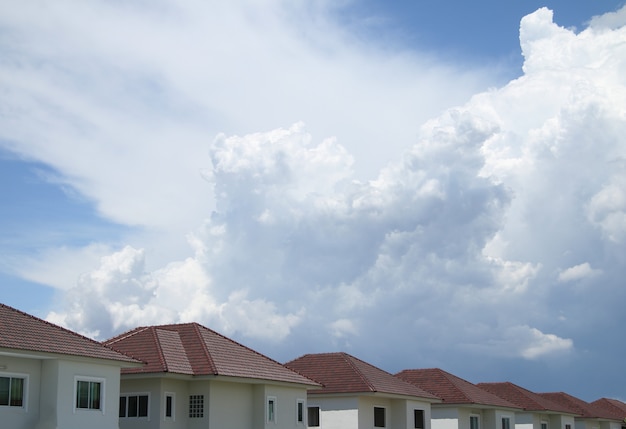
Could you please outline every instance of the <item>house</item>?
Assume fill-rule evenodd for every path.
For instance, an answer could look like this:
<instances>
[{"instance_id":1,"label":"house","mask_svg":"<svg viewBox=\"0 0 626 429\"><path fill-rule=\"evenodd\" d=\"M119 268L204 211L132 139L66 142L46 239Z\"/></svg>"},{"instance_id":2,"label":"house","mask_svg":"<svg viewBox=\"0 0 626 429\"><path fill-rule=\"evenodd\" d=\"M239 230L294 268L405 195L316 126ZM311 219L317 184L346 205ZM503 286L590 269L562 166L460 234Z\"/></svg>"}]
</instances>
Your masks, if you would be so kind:
<instances>
[{"instance_id":1,"label":"house","mask_svg":"<svg viewBox=\"0 0 626 429\"><path fill-rule=\"evenodd\" d=\"M305 414L308 389L320 387L317 383L283 366L277 362L218 333L196 323L140 327L106 341L107 346L142 360L147 365L137 368L126 368L122 370L119 403L119 428L168 428L191 429L195 428L282 429L291 428L302 429L306 427Z\"/></svg>"},{"instance_id":2,"label":"house","mask_svg":"<svg viewBox=\"0 0 626 429\"><path fill-rule=\"evenodd\" d=\"M477 386L487 391L503 398L521 408L516 414L516 420L515 429L570 429L574 428L575 418L577 414L561 404L554 402L536 393L509 382L500 382L498 383L479 383Z\"/></svg>"},{"instance_id":3,"label":"house","mask_svg":"<svg viewBox=\"0 0 626 429\"><path fill-rule=\"evenodd\" d=\"M543 397L547 398L564 406L578 415L575 419L575 429L621 429L623 418L621 415L593 405L583 400L563 392L555 392L551 393L538 393Z\"/></svg>"},{"instance_id":4,"label":"house","mask_svg":"<svg viewBox=\"0 0 626 429\"><path fill-rule=\"evenodd\" d=\"M601 398L591 403L592 405L606 410L617 416L622 418L622 425L623 429L626 422L626 403L616 399L605 398Z\"/></svg>"},{"instance_id":5,"label":"house","mask_svg":"<svg viewBox=\"0 0 626 429\"><path fill-rule=\"evenodd\" d=\"M429 369L410 369L399 372L396 376L421 388L441 398L443 402L432 405L432 429L511 429L515 423L516 413L521 410L517 405L488 392L461 378L437 368Z\"/></svg>"},{"instance_id":6,"label":"house","mask_svg":"<svg viewBox=\"0 0 626 429\"><path fill-rule=\"evenodd\" d=\"M405 429L413 428L430 429L431 413L431 404L441 400L437 397L374 366L345 353L308 354L286 363L285 366L321 383L322 389L308 391L308 426L326 429L361 429L382 428Z\"/></svg>"},{"instance_id":7,"label":"house","mask_svg":"<svg viewBox=\"0 0 626 429\"><path fill-rule=\"evenodd\" d=\"M85 429L118 429L118 412L120 380L120 369L141 366L140 362L90 339L0 303L0 427L15 429Z\"/></svg>"}]
</instances>

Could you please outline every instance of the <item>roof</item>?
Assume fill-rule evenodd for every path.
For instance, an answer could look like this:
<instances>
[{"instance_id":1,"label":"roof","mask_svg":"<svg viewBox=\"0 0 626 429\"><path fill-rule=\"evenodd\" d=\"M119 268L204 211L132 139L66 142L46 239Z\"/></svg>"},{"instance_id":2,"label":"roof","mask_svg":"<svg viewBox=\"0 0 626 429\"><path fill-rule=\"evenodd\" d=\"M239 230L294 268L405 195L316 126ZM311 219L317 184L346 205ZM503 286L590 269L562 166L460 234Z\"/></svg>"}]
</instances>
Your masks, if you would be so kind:
<instances>
[{"instance_id":1,"label":"roof","mask_svg":"<svg viewBox=\"0 0 626 429\"><path fill-rule=\"evenodd\" d=\"M0 348L26 352L36 352L83 357L138 364L139 362L126 355L113 350L96 341L6 305L0 303Z\"/></svg>"},{"instance_id":2,"label":"roof","mask_svg":"<svg viewBox=\"0 0 626 429\"><path fill-rule=\"evenodd\" d=\"M571 410L573 413L578 414L584 418L599 419L620 420L621 421L623 417L606 410L606 409L593 405L583 400L563 392L553 392L549 393L539 393L542 397L547 398L564 406Z\"/></svg>"},{"instance_id":3,"label":"roof","mask_svg":"<svg viewBox=\"0 0 626 429\"><path fill-rule=\"evenodd\" d=\"M319 390L309 392L310 394L349 393L380 393L418 397L439 402L438 397L418 387L400 379L385 371L343 352L332 353L308 354L286 363L285 366L321 383L323 388Z\"/></svg>"},{"instance_id":4,"label":"roof","mask_svg":"<svg viewBox=\"0 0 626 429\"><path fill-rule=\"evenodd\" d=\"M618 416L622 419L626 419L626 403L616 399L605 398L601 398L592 402L591 405L604 409Z\"/></svg>"},{"instance_id":5,"label":"roof","mask_svg":"<svg viewBox=\"0 0 626 429\"><path fill-rule=\"evenodd\" d=\"M428 369L409 369L399 372L396 376L425 390L441 398L444 404L474 404L492 407L513 408L519 408L518 406L494 394L490 393L463 379L438 368L432 368Z\"/></svg>"},{"instance_id":6,"label":"roof","mask_svg":"<svg viewBox=\"0 0 626 429\"><path fill-rule=\"evenodd\" d=\"M498 382L496 383L478 383L477 386L482 389L500 397L527 411L547 412L571 414L577 414L567 407L560 404L538 394L510 382Z\"/></svg>"},{"instance_id":7,"label":"roof","mask_svg":"<svg viewBox=\"0 0 626 429\"><path fill-rule=\"evenodd\" d=\"M207 375L237 377L318 386L315 382L285 367L279 363L210 329L196 323L187 323L155 326L140 327L108 340L104 343L112 348L139 358L147 364L142 368L124 368L121 374L154 373L170 373L197 376Z\"/></svg>"}]
</instances>

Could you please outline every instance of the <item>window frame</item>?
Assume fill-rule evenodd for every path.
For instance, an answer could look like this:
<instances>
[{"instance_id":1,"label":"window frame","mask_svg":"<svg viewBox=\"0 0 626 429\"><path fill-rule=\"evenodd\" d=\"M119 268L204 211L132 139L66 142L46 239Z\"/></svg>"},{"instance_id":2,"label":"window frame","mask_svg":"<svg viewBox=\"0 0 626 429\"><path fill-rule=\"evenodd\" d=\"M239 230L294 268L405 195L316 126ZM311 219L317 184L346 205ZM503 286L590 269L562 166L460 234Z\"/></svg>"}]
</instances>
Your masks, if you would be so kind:
<instances>
[{"instance_id":1,"label":"window frame","mask_svg":"<svg viewBox=\"0 0 626 429\"><path fill-rule=\"evenodd\" d=\"M373 409L373 427L378 428L378 427L382 428L386 428L387 426L387 418L386 420L387 415L386 411L386 407L382 406L374 406ZM378 424L377 423L377 410L382 410L383 424L382 426Z\"/></svg>"},{"instance_id":2,"label":"window frame","mask_svg":"<svg viewBox=\"0 0 626 429\"><path fill-rule=\"evenodd\" d=\"M205 403L204 399L205 395L203 394L189 394L189 406L188 413L189 411L188 417L191 419L200 418L204 418L205 410ZM201 400L201 409L197 408L199 404L195 403L192 404L192 400Z\"/></svg>"},{"instance_id":3,"label":"window frame","mask_svg":"<svg viewBox=\"0 0 626 429\"><path fill-rule=\"evenodd\" d=\"M106 379L101 377L85 376L74 376L74 389L73 412L93 412L98 411L105 415L106 405ZM79 382L84 382L89 383L89 391L91 391L91 383L100 383L99 397L99 401L100 408L84 407L79 407L78 400L79 402L78 393L78 386ZM92 402L89 399L88 397L88 402Z\"/></svg>"},{"instance_id":4,"label":"window frame","mask_svg":"<svg viewBox=\"0 0 626 429\"><path fill-rule=\"evenodd\" d=\"M119 418L130 419L135 419L150 420L150 402L151 397L150 392L125 392L120 394L120 402L122 398L126 398L126 403L125 407L126 415L124 416L119 416ZM137 397L137 416L129 416L129 397ZM147 397L146 416L141 416L140 413L141 408L140 397Z\"/></svg>"},{"instance_id":5,"label":"window frame","mask_svg":"<svg viewBox=\"0 0 626 429\"><path fill-rule=\"evenodd\" d=\"M511 429L511 417L509 416L502 416L501 419L501 429ZM505 426L505 421L507 422Z\"/></svg>"},{"instance_id":6,"label":"window frame","mask_svg":"<svg viewBox=\"0 0 626 429\"><path fill-rule=\"evenodd\" d=\"M163 406L164 414L163 416L164 420L168 420L175 421L176 411L176 396L175 392L164 392L164 399ZM171 408L170 406L171 415L167 416L167 402L168 398L171 398Z\"/></svg>"},{"instance_id":7,"label":"window frame","mask_svg":"<svg viewBox=\"0 0 626 429\"><path fill-rule=\"evenodd\" d=\"M545 420L541 420L540 424L540 428L543 429L549 429L549 422Z\"/></svg>"},{"instance_id":8,"label":"window frame","mask_svg":"<svg viewBox=\"0 0 626 429\"><path fill-rule=\"evenodd\" d=\"M0 377L9 379L8 404L6 405L0 405L0 407L5 407L9 409L16 410L23 409L21 410L28 411L28 406L29 378L30 380L29 374L22 373L8 372L0 372ZM19 406L15 405L11 405L11 379L19 379L23 380L22 391L22 405Z\"/></svg>"},{"instance_id":9,"label":"window frame","mask_svg":"<svg viewBox=\"0 0 626 429\"><path fill-rule=\"evenodd\" d=\"M307 409L307 427L320 427L321 413L321 408L318 406L308 406ZM310 416L311 418L311 411L315 411L316 410L313 415L317 416L316 417L316 422L312 422Z\"/></svg>"},{"instance_id":10,"label":"window frame","mask_svg":"<svg viewBox=\"0 0 626 429\"><path fill-rule=\"evenodd\" d=\"M277 398L274 396L268 396L266 399L266 422L275 424L277 421ZM270 406L271 403L271 408Z\"/></svg>"},{"instance_id":11,"label":"window frame","mask_svg":"<svg viewBox=\"0 0 626 429\"><path fill-rule=\"evenodd\" d=\"M480 429L481 427L481 422L480 415L478 414L470 414L469 419L470 417L470 429ZM477 427L476 428L472 428L472 419L475 419L477 423Z\"/></svg>"},{"instance_id":12,"label":"window frame","mask_svg":"<svg viewBox=\"0 0 626 429\"><path fill-rule=\"evenodd\" d=\"M416 408L414 410L414 428L417 429L426 429L426 414L424 409ZM418 426L418 414L421 414L421 426Z\"/></svg>"},{"instance_id":13,"label":"window frame","mask_svg":"<svg viewBox=\"0 0 626 429\"><path fill-rule=\"evenodd\" d=\"M305 411L306 407L305 400L300 398L299 398L297 399L296 400L296 424L301 425L305 425Z\"/></svg>"}]
</instances>

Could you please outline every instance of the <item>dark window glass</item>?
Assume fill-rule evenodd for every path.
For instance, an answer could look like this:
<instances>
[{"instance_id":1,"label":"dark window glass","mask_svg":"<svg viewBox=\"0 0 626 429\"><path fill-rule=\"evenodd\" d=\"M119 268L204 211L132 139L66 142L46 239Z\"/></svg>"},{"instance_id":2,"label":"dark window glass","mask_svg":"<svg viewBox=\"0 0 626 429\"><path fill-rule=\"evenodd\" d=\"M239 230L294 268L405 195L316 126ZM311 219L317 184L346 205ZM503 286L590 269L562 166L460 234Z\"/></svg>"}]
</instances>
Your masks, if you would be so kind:
<instances>
[{"instance_id":1,"label":"dark window glass","mask_svg":"<svg viewBox=\"0 0 626 429\"><path fill-rule=\"evenodd\" d=\"M139 407L138 416L141 417L147 417L148 415L148 397L149 396L145 395L143 396L139 396L138 399L139 403Z\"/></svg>"},{"instance_id":2,"label":"dark window glass","mask_svg":"<svg viewBox=\"0 0 626 429\"><path fill-rule=\"evenodd\" d=\"M320 408L318 407L308 407L308 426L311 427L319 427L320 425Z\"/></svg>"},{"instance_id":3,"label":"dark window glass","mask_svg":"<svg viewBox=\"0 0 626 429\"><path fill-rule=\"evenodd\" d=\"M385 408L379 407L374 407L374 427L385 427Z\"/></svg>"},{"instance_id":4,"label":"dark window glass","mask_svg":"<svg viewBox=\"0 0 626 429\"><path fill-rule=\"evenodd\" d=\"M119 417L126 417L126 408L127 398L123 396L120 397L119 406Z\"/></svg>"},{"instance_id":5,"label":"dark window glass","mask_svg":"<svg viewBox=\"0 0 626 429\"><path fill-rule=\"evenodd\" d=\"M165 413L166 417L172 417L172 396L166 396L166 408Z\"/></svg>"},{"instance_id":6,"label":"dark window glass","mask_svg":"<svg viewBox=\"0 0 626 429\"><path fill-rule=\"evenodd\" d=\"M129 396L128 399L128 417L137 417L138 415L138 397L136 396Z\"/></svg>"},{"instance_id":7,"label":"dark window glass","mask_svg":"<svg viewBox=\"0 0 626 429\"><path fill-rule=\"evenodd\" d=\"M415 409L414 412L414 428L419 429L424 429L424 412L423 410Z\"/></svg>"}]
</instances>

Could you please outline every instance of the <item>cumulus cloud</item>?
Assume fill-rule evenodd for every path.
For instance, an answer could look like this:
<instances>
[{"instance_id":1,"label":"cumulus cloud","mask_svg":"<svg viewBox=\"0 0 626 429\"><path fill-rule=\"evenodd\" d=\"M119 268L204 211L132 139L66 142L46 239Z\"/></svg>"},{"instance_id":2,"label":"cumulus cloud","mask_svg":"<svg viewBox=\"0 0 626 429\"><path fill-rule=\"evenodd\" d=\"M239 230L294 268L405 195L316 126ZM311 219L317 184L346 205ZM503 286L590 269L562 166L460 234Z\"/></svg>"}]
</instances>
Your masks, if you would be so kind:
<instances>
[{"instance_id":1,"label":"cumulus cloud","mask_svg":"<svg viewBox=\"0 0 626 429\"><path fill-rule=\"evenodd\" d=\"M598 24L576 33L555 24L551 10L543 8L521 20L520 41L525 61L522 76L502 86L475 95L423 121L407 101L429 86L413 82L408 71L424 71L417 60L404 55L386 57L381 52L355 49L355 42L325 19L326 34L304 26L305 44L282 20L258 41L247 31L232 41L238 49L217 58L225 61L241 49L258 62L259 76L235 74L242 87L227 95L218 83L230 77L220 62L200 62L185 48L152 77L176 113L188 112L224 126L220 133L191 134L164 133L160 125L153 130L162 154L140 143L128 155L130 166L145 152L153 163L140 186L151 193L124 192L125 179L105 187L109 166L76 165L59 154L59 167L76 179L110 217L131 223L156 206L152 197L163 197L169 207L144 224L164 228L169 216L181 220L194 211L196 223L188 229L189 254L147 269L151 248L131 245L106 257L65 294L68 307L50 314L50 319L103 338L136 325L194 320L233 336L272 347L273 357L286 360L311 350L345 348L365 359L393 358L398 365L415 366L414 357L431 355L444 364L466 359L467 355L533 362L593 349L594 332L615 327L615 320L580 318L591 305L601 305L606 314L615 314L619 299L625 268L623 170L626 128L626 27ZM373 145L396 159L377 165L376 173L367 178L357 171L362 149ZM136 75L161 58L155 47L133 59L135 40L119 52ZM331 76L327 89L297 80L295 64L303 61L315 76ZM172 8L175 18L203 34L192 10ZM194 143L168 170L173 148L161 139ZM204 180L189 186L177 176L202 167ZM565 282L582 279L593 281L593 286L564 294ZM398 149L402 128L414 130L412 145ZM221 6L227 24L241 24L238 11ZM34 156L37 139L14 135L27 142L20 149ZM220 49L209 44L201 56L213 59ZM279 47L279 53L267 51L264 36ZM88 134L96 120L89 119L79 129ZM262 88L248 105L250 88ZM378 75L395 76L378 86ZM132 13L125 19L148 25ZM163 49L174 43L159 35ZM366 66L363 77L348 73ZM322 117L335 118L321 126L315 123ZM140 110L138 114L160 116L160 112ZM254 118L238 128L238 118ZM319 106L324 115L305 108ZM163 19L156 10L148 19ZM324 132L337 125L339 133ZM389 64L402 72L391 74ZM224 101L223 110L212 102ZM337 48L327 42L339 39ZM100 53L113 49L105 44ZM198 155L198 143L206 153Z\"/></svg>"}]
</instances>

